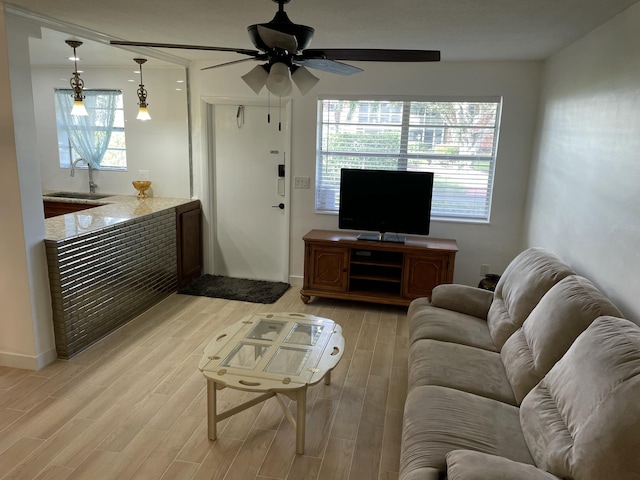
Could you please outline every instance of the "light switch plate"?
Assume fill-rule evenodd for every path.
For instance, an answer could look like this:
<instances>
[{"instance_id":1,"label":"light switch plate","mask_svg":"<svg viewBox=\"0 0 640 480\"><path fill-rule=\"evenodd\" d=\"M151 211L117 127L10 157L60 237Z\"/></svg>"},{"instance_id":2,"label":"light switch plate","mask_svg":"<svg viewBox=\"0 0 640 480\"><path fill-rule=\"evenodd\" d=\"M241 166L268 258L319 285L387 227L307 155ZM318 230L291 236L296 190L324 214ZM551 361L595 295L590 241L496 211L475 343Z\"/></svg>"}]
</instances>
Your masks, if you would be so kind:
<instances>
[{"instance_id":1,"label":"light switch plate","mask_svg":"<svg viewBox=\"0 0 640 480\"><path fill-rule=\"evenodd\" d=\"M309 189L310 187L310 177L295 177L294 180L294 188L301 189Z\"/></svg>"}]
</instances>

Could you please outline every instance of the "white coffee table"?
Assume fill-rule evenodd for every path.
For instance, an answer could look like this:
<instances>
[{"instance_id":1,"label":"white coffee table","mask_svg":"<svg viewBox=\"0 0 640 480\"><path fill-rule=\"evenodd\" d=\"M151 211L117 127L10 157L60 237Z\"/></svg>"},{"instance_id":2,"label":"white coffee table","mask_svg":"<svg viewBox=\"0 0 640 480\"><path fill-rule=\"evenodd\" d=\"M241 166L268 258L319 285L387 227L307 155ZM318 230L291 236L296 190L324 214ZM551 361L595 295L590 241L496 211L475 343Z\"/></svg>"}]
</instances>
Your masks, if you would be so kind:
<instances>
[{"instance_id":1,"label":"white coffee table","mask_svg":"<svg viewBox=\"0 0 640 480\"><path fill-rule=\"evenodd\" d=\"M206 347L199 367L207 381L208 436L212 441L217 439L217 423L248 408L275 396L283 407L286 417L296 429L296 454L304 454L305 443L306 392L308 387L317 383L324 378L326 384L330 384L330 374L341 358L344 350L344 340L341 327L330 319L296 313L272 313L251 315L215 335L215 339ZM216 391L226 387L243 391L264 393L249 401L220 413L217 411ZM297 414L295 419L280 396L285 395L297 402Z\"/></svg>"}]
</instances>

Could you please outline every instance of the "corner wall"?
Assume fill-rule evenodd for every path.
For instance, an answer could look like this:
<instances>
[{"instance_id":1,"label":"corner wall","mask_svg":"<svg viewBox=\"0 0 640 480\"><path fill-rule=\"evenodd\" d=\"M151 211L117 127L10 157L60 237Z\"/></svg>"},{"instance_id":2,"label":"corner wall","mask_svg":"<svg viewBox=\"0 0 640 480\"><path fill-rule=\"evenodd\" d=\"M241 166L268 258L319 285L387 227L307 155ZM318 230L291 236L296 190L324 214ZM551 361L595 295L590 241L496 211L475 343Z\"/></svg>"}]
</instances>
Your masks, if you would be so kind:
<instances>
[{"instance_id":1,"label":"corner wall","mask_svg":"<svg viewBox=\"0 0 640 480\"><path fill-rule=\"evenodd\" d=\"M640 2L547 61L545 65L538 134L532 168L524 234L524 246L540 246L551 250L581 274L591 280L612 299L629 319L640 324L640 247L640 210L638 200L640 189L640 38Z\"/></svg>"},{"instance_id":2,"label":"corner wall","mask_svg":"<svg viewBox=\"0 0 640 480\"><path fill-rule=\"evenodd\" d=\"M0 300L2 307L0 318L0 365L35 370L54 360L55 356L46 260L43 240L44 236L43 206L40 192L39 169L35 146L35 122L29 60L28 35L38 35L39 31L33 25L18 21L6 22L2 3L0 3L0 63L0 93L3 107L0 114L0 197L3 207L0 211L0 220L3 232L0 238Z\"/></svg>"}]
</instances>

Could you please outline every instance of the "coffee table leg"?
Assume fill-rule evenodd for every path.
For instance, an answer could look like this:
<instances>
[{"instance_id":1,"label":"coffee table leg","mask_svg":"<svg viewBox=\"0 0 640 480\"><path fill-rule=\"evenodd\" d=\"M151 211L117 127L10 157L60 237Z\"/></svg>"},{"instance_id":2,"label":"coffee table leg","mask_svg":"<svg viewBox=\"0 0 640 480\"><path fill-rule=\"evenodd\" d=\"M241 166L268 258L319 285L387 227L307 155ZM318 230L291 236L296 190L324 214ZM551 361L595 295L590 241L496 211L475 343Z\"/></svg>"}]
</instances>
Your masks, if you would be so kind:
<instances>
[{"instance_id":1,"label":"coffee table leg","mask_svg":"<svg viewBox=\"0 0 640 480\"><path fill-rule=\"evenodd\" d=\"M325 385L329 385L331 382L331 371L333 370L328 370L324 377L324 383Z\"/></svg>"},{"instance_id":2,"label":"coffee table leg","mask_svg":"<svg viewBox=\"0 0 640 480\"><path fill-rule=\"evenodd\" d=\"M297 401L296 434L296 453L301 455L304 454L305 444L305 438L306 430L305 432L306 412L306 393L307 387L305 386L297 391Z\"/></svg>"},{"instance_id":3,"label":"coffee table leg","mask_svg":"<svg viewBox=\"0 0 640 480\"><path fill-rule=\"evenodd\" d=\"M216 405L216 388L214 380L207 379L207 400L208 422L208 438L211 440L216 440L217 436Z\"/></svg>"}]
</instances>

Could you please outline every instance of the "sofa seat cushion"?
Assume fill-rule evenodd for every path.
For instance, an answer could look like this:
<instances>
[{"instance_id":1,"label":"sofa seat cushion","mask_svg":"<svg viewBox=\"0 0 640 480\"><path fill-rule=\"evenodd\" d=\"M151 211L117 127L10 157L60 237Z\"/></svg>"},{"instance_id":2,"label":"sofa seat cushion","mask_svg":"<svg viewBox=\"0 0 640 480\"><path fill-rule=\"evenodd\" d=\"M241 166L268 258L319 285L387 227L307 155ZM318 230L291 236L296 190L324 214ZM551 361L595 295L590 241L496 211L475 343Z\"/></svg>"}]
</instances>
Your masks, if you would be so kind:
<instances>
[{"instance_id":1,"label":"sofa seat cushion","mask_svg":"<svg viewBox=\"0 0 640 480\"><path fill-rule=\"evenodd\" d=\"M578 276L569 276L552 287L542 298L521 327L507 340L501 351L502 360L519 405L530 390L544 377L553 366L566 352L578 336L595 320L601 316L622 316L619 311L588 279Z\"/></svg>"},{"instance_id":2,"label":"sofa seat cushion","mask_svg":"<svg viewBox=\"0 0 640 480\"><path fill-rule=\"evenodd\" d=\"M487 321L493 342L499 352L507 340L524 322L534 308L549 289L564 278L575 273L574 271L549 252L539 248L529 248L521 253L507 266L496 287L493 300L487 316Z\"/></svg>"},{"instance_id":3,"label":"sofa seat cushion","mask_svg":"<svg viewBox=\"0 0 640 480\"><path fill-rule=\"evenodd\" d=\"M505 458L467 450L456 450L447 454L447 480L454 480L560 480L556 476L537 468L532 465L515 462Z\"/></svg>"},{"instance_id":4,"label":"sofa seat cushion","mask_svg":"<svg viewBox=\"0 0 640 480\"><path fill-rule=\"evenodd\" d=\"M486 320L466 314L427 305L415 310L409 318L409 335L411 343L421 339L431 339L461 344L492 351L497 351L489 332Z\"/></svg>"},{"instance_id":5,"label":"sofa seat cushion","mask_svg":"<svg viewBox=\"0 0 640 480\"><path fill-rule=\"evenodd\" d=\"M467 449L505 457L518 462L533 463L523 436L517 407L444 386L417 386L408 392L405 408L401 444L400 478L412 478L408 476L413 470L425 468L435 468L442 472L446 470L446 454L452 450Z\"/></svg>"},{"instance_id":6,"label":"sofa seat cushion","mask_svg":"<svg viewBox=\"0 0 640 480\"><path fill-rule=\"evenodd\" d=\"M438 385L456 389L511 404L515 404L515 398L509 382L499 353L453 343L427 339L422 339L411 344L409 352L409 366L408 389L424 385Z\"/></svg>"},{"instance_id":7,"label":"sofa seat cushion","mask_svg":"<svg viewBox=\"0 0 640 480\"><path fill-rule=\"evenodd\" d=\"M640 327L626 320L612 317L600 317L585 330L539 384L524 398L520 410L521 422L526 441L537 465L559 477L589 480L639 478L640 466L640 365Z\"/></svg>"}]
</instances>

